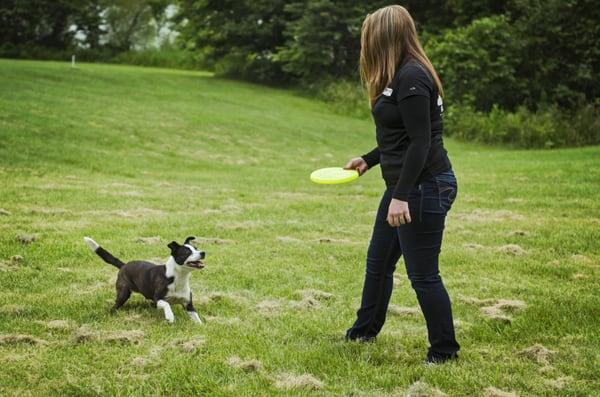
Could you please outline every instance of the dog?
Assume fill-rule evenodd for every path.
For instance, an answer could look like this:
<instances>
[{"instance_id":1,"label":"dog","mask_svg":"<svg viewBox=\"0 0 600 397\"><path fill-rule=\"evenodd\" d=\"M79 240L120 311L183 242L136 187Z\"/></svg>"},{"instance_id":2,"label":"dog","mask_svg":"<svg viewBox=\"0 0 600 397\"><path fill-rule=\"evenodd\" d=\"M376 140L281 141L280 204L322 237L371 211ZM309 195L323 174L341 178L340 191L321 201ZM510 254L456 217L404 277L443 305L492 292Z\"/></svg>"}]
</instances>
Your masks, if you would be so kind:
<instances>
[{"instance_id":1,"label":"dog","mask_svg":"<svg viewBox=\"0 0 600 397\"><path fill-rule=\"evenodd\" d=\"M116 284L117 295L113 310L119 309L129 298L132 292L139 292L147 299L151 300L156 308L163 311L167 323L173 323L175 318L170 304L182 304L194 323L203 324L193 305L189 282L192 271L204 268L205 251L199 251L191 242L196 238L191 236L186 238L185 242L181 245L174 241L170 242L167 246L171 250L171 254L165 265L158 265L144 261L131 261L126 264L111 254L89 237L84 237L84 241L90 248L94 252L107 263L119 268Z\"/></svg>"}]
</instances>

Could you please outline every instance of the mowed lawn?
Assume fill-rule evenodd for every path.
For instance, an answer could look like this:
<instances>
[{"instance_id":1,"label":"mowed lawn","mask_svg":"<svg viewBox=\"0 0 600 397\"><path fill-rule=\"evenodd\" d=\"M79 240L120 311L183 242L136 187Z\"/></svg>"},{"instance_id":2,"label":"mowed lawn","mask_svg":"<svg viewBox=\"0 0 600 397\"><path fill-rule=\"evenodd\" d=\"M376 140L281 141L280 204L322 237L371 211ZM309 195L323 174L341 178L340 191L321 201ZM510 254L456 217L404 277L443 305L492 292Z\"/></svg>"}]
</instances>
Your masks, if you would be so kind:
<instances>
[{"instance_id":1,"label":"mowed lawn","mask_svg":"<svg viewBox=\"0 0 600 397\"><path fill-rule=\"evenodd\" d=\"M458 362L433 368L422 365L427 346L425 324L400 261L388 321L376 344L345 343L342 338L359 305L367 244L383 184L378 167L350 185L316 186L307 179L313 168L340 165L375 146L372 122L334 114L322 103L281 90L214 78L207 73L84 64L73 70L65 63L0 61L0 382L0 395L208 395L212 396L299 395L350 396L435 395L465 396L498 395L502 391L521 396L600 396L600 147L543 151L518 151L445 141L459 181L459 196L448 218L441 263L442 273L453 302L458 338L463 348ZM204 326L192 324L182 307L175 307L176 324L170 325L137 294L118 313L111 313L117 271L90 252L81 237L89 235L122 260L147 259L159 262L168 256L167 243L192 235L207 253L207 268L192 275L194 298Z\"/></svg>"}]
</instances>

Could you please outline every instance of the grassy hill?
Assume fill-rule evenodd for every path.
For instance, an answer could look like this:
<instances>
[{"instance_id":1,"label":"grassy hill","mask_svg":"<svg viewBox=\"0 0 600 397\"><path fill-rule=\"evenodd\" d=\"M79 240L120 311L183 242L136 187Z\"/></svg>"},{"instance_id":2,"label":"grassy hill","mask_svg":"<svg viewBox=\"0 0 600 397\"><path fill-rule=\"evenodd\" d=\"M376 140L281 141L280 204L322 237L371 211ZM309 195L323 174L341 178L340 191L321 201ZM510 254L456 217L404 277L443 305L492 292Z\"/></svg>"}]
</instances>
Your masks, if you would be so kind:
<instances>
[{"instance_id":1,"label":"grassy hill","mask_svg":"<svg viewBox=\"0 0 600 397\"><path fill-rule=\"evenodd\" d=\"M431 369L421 364L427 347L425 326L403 267L399 262L389 320L376 344L344 343L342 337L359 305L365 256L375 211L384 186L377 168L350 185L317 187L307 179L313 168L340 165L375 146L372 123L333 114L324 104L280 90L214 78L207 73L84 64L73 70L67 64L0 60L0 362L0 395L202 395L221 396L268 395L387 396L429 387L453 396L493 394L496 389L523 395L598 395L600 355L600 205L600 147L549 151L515 151L471 145L450 140L446 143L459 181L459 196L449 216L441 261L442 273L454 305L458 339L463 348L460 361ZM176 323L171 326L139 296L134 296L121 311L111 314L116 270L91 253L81 240L87 234L123 260L141 259L164 260L168 255L167 243L194 234L207 252L207 269L191 276L196 305L206 325L194 326L181 307L175 308Z\"/></svg>"}]
</instances>

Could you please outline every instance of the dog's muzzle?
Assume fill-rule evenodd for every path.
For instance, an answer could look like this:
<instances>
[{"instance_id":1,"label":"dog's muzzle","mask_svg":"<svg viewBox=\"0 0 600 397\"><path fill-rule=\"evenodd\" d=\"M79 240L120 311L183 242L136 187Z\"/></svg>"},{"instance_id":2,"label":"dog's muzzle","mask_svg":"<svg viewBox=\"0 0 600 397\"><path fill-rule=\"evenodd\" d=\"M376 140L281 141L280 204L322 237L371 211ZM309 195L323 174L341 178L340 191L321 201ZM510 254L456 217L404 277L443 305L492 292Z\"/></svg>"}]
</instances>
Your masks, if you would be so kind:
<instances>
[{"instance_id":1,"label":"dog's muzzle","mask_svg":"<svg viewBox=\"0 0 600 397\"><path fill-rule=\"evenodd\" d=\"M201 269L205 267L205 265L203 261L202 260L199 260L195 261L186 262L185 265L185 266L196 269Z\"/></svg>"}]
</instances>

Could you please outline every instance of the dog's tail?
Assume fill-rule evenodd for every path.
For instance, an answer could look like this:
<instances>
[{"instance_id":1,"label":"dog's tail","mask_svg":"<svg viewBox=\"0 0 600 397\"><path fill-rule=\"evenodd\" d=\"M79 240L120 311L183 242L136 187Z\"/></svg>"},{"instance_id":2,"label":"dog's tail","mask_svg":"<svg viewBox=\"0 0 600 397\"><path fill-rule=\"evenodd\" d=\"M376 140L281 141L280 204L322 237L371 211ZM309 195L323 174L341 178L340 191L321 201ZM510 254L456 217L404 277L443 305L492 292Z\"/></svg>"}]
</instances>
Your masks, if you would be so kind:
<instances>
[{"instance_id":1,"label":"dog's tail","mask_svg":"<svg viewBox=\"0 0 600 397\"><path fill-rule=\"evenodd\" d=\"M107 263L112 265L120 269L120 268L126 264L104 249L92 239L89 237L84 237L84 241L90 248L94 252L99 256Z\"/></svg>"}]
</instances>

